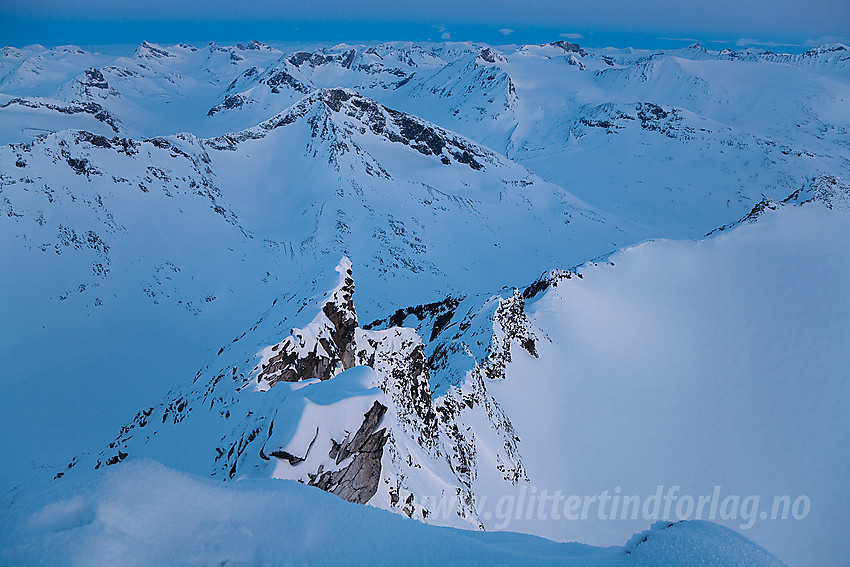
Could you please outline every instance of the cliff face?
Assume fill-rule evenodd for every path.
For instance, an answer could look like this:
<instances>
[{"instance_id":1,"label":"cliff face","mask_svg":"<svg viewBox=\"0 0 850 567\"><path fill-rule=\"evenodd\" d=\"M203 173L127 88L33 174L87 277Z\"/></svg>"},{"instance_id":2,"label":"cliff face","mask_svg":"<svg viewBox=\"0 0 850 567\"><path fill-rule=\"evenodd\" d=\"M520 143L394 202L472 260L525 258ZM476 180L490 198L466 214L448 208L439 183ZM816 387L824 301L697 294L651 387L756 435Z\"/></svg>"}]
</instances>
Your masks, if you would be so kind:
<instances>
[{"instance_id":1,"label":"cliff face","mask_svg":"<svg viewBox=\"0 0 850 567\"><path fill-rule=\"evenodd\" d=\"M294 329L289 337L261 352L262 362L254 369L258 390L270 390L281 382L328 381L328 385L314 383L296 391L310 397L311 389L333 389L335 379L345 384L367 368L366 391L337 400L338 407L320 412L304 410L297 427L308 434L300 442L297 433L291 440L276 436L265 444L261 454L277 458L273 476L300 480L355 502L368 502L379 492L378 505L397 507L408 516L427 517L435 495L432 476L440 478L439 494L460 494L454 514L468 522L476 523L475 488L481 465L477 456L481 452L500 454L498 468L491 472L510 484L525 477L516 436L508 418L487 392L486 381L504 377L504 365L510 361L510 347L515 344L533 353L535 340L523 313L523 301L519 292L498 301L488 358L472 365L466 381L435 398L430 387L430 368L422 340L414 329L398 327L370 331L359 327L352 299L354 287L350 262L345 258L336 270L340 275L339 286L329 293L316 318L304 329ZM335 438L328 427L342 415L351 416ZM305 452L296 452L288 447L302 445L309 438ZM351 403L364 408L372 400L365 414L351 408ZM491 433L481 430L484 423ZM477 431L468 425L475 422Z\"/></svg>"},{"instance_id":2,"label":"cliff face","mask_svg":"<svg viewBox=\"0 0 850 567\"><path fill-rule=\"evenodd\" d=\"M313 305L315 317L280 341L257 352L259 363L248 369L244 363L226 364L221 371L202 370L192 385L177 392L161 404L140 412L111 445L94 460L83 456L69 467L117 464L130 456L155 455L172 450L166 440L178 435L199 441L193 451L203 468L203 447L220 437L206 458L214 474L232 478L257 475L291 479L315 486L353 502L368 503L423 520L446 505L438 523L481 526L476 491L494 482L509 487L526 478L518 437L507 415L486 389L489 382L502 379L512 348L533 355L536 337L523 313L524 303L520 292L488 301L497 306L492 317L480 315L476 324L490 325L488 345L480 359L465 356L464 378L438 395L431 390L432 370L425 344L415 329L399 326L360 328L354 304L354 280L351 262L345 257L336 268L336 281L329 291L318 295ZM256 330L250 330L239 341L249 341Z\"/></svg>"}]
</instances>

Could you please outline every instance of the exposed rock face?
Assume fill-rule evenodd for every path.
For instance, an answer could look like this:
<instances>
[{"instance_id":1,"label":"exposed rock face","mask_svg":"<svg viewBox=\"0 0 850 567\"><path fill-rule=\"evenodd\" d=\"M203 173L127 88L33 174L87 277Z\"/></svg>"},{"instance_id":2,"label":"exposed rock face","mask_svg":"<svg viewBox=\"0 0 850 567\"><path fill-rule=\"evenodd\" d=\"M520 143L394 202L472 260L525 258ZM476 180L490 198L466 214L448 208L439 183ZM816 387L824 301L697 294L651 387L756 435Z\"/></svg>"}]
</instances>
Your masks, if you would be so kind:
<instances>
[{"instance_id":1,"label":"exposed rock face","mask_svg":"<svg viewBox=\"0 0 850 567\"><path fill-rule=\"evenodd\" d=\"M92 102L88 102L61 104L57 104L49 103L27 98L14 98L0 105L0 108L6 108L10 106L15 105L33 109L39 109L41 108L64 114L76 114L83 113L92 115L95 119L108 125L116 133L121 132L121 123L99 104Z\"/></svg>"},{"instance_id":2,"label":"exposed rock face","mask_svg":"<svg viewBox=\"0 0 850 567\"><path fill-rule=\"evenodd\" d=\"M549 44L549 45L563 49L566 53L575 53L583 57L587 55L587 53L580 45L562 40L558 40Z\"/></svg>"},{"instance_id":3,"label":"exposed rock face","mask_svg":"<svg viewBox=\"0 0 850 567\"><path fill-rule=\"evenodd\" d=\"M261 72L257 67L252 67L243 72L240 76L233 80L228 87L224 100L209 110L207 115L212 116L224 111L237 109L256 103L257 90L256 86L241 92L233 92L241 84L243 89L247 80L256 77L256 84L266 87L271 94L276 95L283 93L298 96L306 95L316 90L314 87L294 77L287 68L288 63L284 62ZM244 50L262 49L258 47L251 47L252 43Z\"/></svg>"},{"instance_id":4,"label":"exposed rock face","mask_svg":"<svg viewBox=\"0 0 850 567\"><path fill-rule=\"evenodd\" d=\"M821 175L811 179L804 188L796 191L786 198L782 203L803 204L814 201L820 202L830 209L845 210L850 208L850 183L838 177L831 175Z\"/></svg>"},{"instance_id":5,"label":"exposed rock face","mask_svg":"<svg viewBox=\"0 0 850 567\"><path fill-rule=\"evenodd\" d=\"M511 355L510 350L512 342L516 343L531 356L537 357L536 346L537 337L530 328L524 312L524 299L521 292L515 289L511 297L500 300L494 316L494 331L487 360L482 364L482 370L489 379L504 379L506 365L511 362Z\"/></svg>"},{"instance_id":6,"label":"exposed rock face","mask_svg":"<svg viewBox=\"0 0 850 567\"><path fill-rule=\"evenodd\" d=\"M578 59L575 55L571 55L567 60L568 64L575 66L579 68L579 70L586 70L586 67L583 62Z\"/></svg>"},{"instance_id":7,"label":"exposed rock face","mask_svg":"<svg viewBox=\"0 0 850 567\"><path fill-rule=\"evenodd\" d=\"M681 109L671 107L666 109L651 103L645 102L632 105L626 105L610 103L588 107L583 110L580 117L571 128L572 134L577 137L585 136L587 128L604 128L607 134L613 134L631 127L639 126L642 130L657 132L673 139L689 140L694 135L695 131L693 127L685 126Z\"/></svg>"},{"instance_id":8,"label":"exposed rock face","mask_svg":"<svg viewBox=\"0 0 850 567\"><path fill-rule=\"evenodd\" d=\"M487 356L471 368L464 383L432 401L429 363L422 340L412 328L394 327L382 330L367 330L357 326L350 264L344 262L338 270L342 276L338 288L329 292L318 317L307 328L293 330L293 334L264 353L264 361L255 370L261 389L271 388L282 381L297 381L310 378L329 379L353 365L373 368L382 397L373 401L356 433L341 440L329 435L320 420L304 425L311 439L303 436L292 450L269 447L269 455L280 462L274 474L301 480L355 502L367 502L379 492L387 502L409 516L426 517L429 512L410 470L424 467L434 470L439 462L446 463L451 474L445 487L458 497L456 514L476 523L475 486L480 472L479 453L482 442L495 449L498 475L512 485L526 477L518 447L519 439L506 415L487 391L486 381L504 378L505 365L510 361L510 346L516 344L536 357L536 337L525 318L523 294L517 290L510 297L494 299L498 304L490 321L492 336ZM449 319L458 300L448 299L446 312ZM449 321L437 316L434 320L435 332ZM382 430L375 431L385 414L391 417ZM403 310L387 320L400 321L409 310ZM320 461L324 447L328 447L329 460ZM493 428L488 432L480 430L482 420ZM442 313L435 305L428 312ZM411 315L427 311L413 308Z\"/></svg>"},{"instance_id":9,"label":"exposed rock face","mask_svg":"<svg viewBox=\"0 0 850 567\"><path fill-rule=\"evenodd\" d=\"M156 59L173 57L177 57L162 47L151 44L146 41L143 41L136 51L136 57L141 58ZM215 44L211 44L211 46Z\"/></svg>"},{"instance_id":10,"label":"exposed rock face","mask_svg":"<svg viewBox=\"0 0 850 567\"><path fill-rule=\"evenodd\" d=\"M489 63L503 62L507 60L500 54L494 50L489 48L485 48L479 53L478 57L483 61Z\"/></svg>"},{"instance_id":11,"label":"exposed rock face","mask_svg":"<svg viewBox=\"0 0 850 567\"><path fill-rule=\"evenodd\" d=\"M293 330L292 335L271 349L275 354L258 367L257 381L270 388L280 381L293 382L310 379L327 380L342 371L355 365L354 346L354 331L358 324L352 298L354 282L349 264L341 287L337 288L322 308L322 312L311 324L309 328Z\"/></svg>"},{"instance_id":12,"label":"exposed rock face","mask_svg":"<svg viewBox=\"0 0 850 567\"><path fill-rule=\"evenodd\" d=\"M350 151L361 152L354 139L355 134L361 135L368 131L391 142L403 144L422 154L435 156L444 164L461 163L475 170L483 170L487 164L493 162L495 156L488 150L424 120L386 107L349 89L336 88L317 91L305 97L284 112L251 129L210 139L206 143L217 150L234 150L240 142L251 139L261 139L274 129L287 126L303 118L307 118L312 130L312 137L329 141L334 155ZM389 176L376 162L368 173L374 175ZM220 107L214 107L210 112L218 112ZM353 125L346 117L356 121Z\"/></svg>"},{"instance_id":13,"label":"exposed rock face","mask_svg":"<svg viewBox=\"0 0 850 567\"><path fill-rule=\"evenodd\" d=\"M337 285L315 299L318 313L311 323L257 354L263 359L251 372L233 365L221 370L208 384L197 384L159 406L142 411L98 459L98 466L119 462L131 454L133 437L151 439L158 429L183 423L191 412L208 408L216 412L225 428L215 450L212 475L233 478L249 474L270 475L310 484L350 501L388 508L413 518L425 519L443 505L431 499L442 495L453 499L448 510L454 522L481 527L476 501L479 482L503 481L509 485L528 480L519 449L519 436L498 403L486 390L489 380L504 378L505 365L510 361L510 349L517 346L535 357L537 338L525 317L523 293L491 297L472 323L466 319L460 326L476 325L484 335L491 335L488 348L470 358L470 344L453 343L452 363L463 376L460 383L434 399L430 383L432 368L424 343L415 329L397 326L381 329L359 327L353 299L354 282L350 260L344 259L337 268ZM399 324L410 315L430 324L432 341L444 341L462 299L448 298L443 302L401 310L383 322L388 325ZM317 380L295 386L290 383Z\"/></svg>"},{"instance_id":14,"label":"exposed rock face","mask_svg":"<svg viewBox=\"0 0 850 567\"><path fill-rule=\"evenodd\" d=\"M474 146L447 132L418 118L385 107L348 89L326 89L321 92L322 101L333 112L342 113L363 123L375 134L386 138L393 142L402 143L425 155L440 156L444 163L451 163L450 158L457 162L466 164L473 169L483 169L481 158L485 157Z\"/></svg>"},{"instance_id":15,"label":"exposed rock face","mask_svg":"<svg viewBox=\"0 0 850 567\"><path fill-rule=\"evenodd\" d=\"M246 46L241 43L237 43L237 48L242 50L265 51L271 51L274 49L267 44L256 40L251 40Z\"/></svg>"},{"instance_id":16,"label":"exposed rock face","mask_svg":"<svg viewBox=\"0 0 850 567\"><path fill-rule=\"evenodd\" d=\"M85 87L103 89L108 89L109 87L108 83L105 79L101 71L95 68L89 68L85 73L82 83Z\"/></svg>"},{"instance_id":17,"label":"exposed rock face","mask_svg":"<svg viewBox=\"0 0 850 567\"><path fill-rule=\"evenodd\" d=\"M219 104L213 107L208 111L207 115L212 116L222 111L241 107L246 102L246 98L242 95L229 95Z\"/></svg>"},{"instance_id":18,"label":"exposed rock face","mask_svg":"<svg viewBox=\"0 0 850 567\"><path fill-rule=\"evenodd\" d=\"M340 54L328 55L322 53L298 52L292 54L287 61L297 68L307 63L311 67L317 67L331 63L336 63L345 68L350 68L355 58L357 53L355 49L350 49Z\"/></svg>"},{"instance_id":19,"label":"exposed rock face","mask_svg":"<svg viewBox=\"0 0 850 567\"><path fill-rule=\"evenodd\" d=\"M353 437L338 443L334 441L330 450L329 455L338 465L351 457L351 462L345 467L335 471L319 472L315 475L310 475L309 484L336 495L350 502L365 504L374 496L378 489L381 472L381 463L384 445L387 441L386 429L376 430L388 408L375 400L372 407L364 416L364 421Z\"/></svg>"},{"instance_id":20,"label":"exposed rock face","mask_svg":"<svg viewBox=\"0 0 850 567\"><path fill-rule=\"evenodd\" d=\"M829 209L845 210L850 208L850 184L839 177L828 175L822 175L810 179L802 188L797 190L781 201L776 201L765 197L755 205L750 212L734 222L723 225L707 233L706 238L718 232L726 231L743 224L754 222L769 210L775 210L787 204L798 205L804 205L814 202L820 202Z\"/></svg>"},{"instance_id":21,"label":"exposed rock face","mask_svg":"<svg viewBox=\"0 0 850 567\"><path fill-rule=\"evenodd\" d=\"M268 86L273 94L279 94L284 87L288 87L294 92L306 94L314 90L309 86L300 81L290 74L286 69L280 68L276 68L265 77L260 78L259 82Z\"/></svg>"},{"instance_id":22,"label":"exposed rock face","mask_svg":"<svg viewBox=\"0 0 850 567\"><path fill-rule=\"evenodd\" d=\"M771 199L764 198L756 204L750 212L738 220L719 227L707 233L706 237L710 236L718 232L726 231L742 224L746 224L755 221L764 214L767 210L775 210L781 206L781 204Z\"/></svg>"},{"instance_id":23,"label":"exposed rock face","mask_svg":"<svg viewBox=\"0 0 850 567\"><path fill-rule=\"evenodd\" d=\"M401 427L422 447L431 450L436 449L438 441L437 418L432 405L428 366L423 344L417 335L397 329L370 332L358 329L357 351L356 356L358 364L370 366L382 377L381 388L390 398L396 407L402 410L398 417Z\"/></svg>"}]
</instances>

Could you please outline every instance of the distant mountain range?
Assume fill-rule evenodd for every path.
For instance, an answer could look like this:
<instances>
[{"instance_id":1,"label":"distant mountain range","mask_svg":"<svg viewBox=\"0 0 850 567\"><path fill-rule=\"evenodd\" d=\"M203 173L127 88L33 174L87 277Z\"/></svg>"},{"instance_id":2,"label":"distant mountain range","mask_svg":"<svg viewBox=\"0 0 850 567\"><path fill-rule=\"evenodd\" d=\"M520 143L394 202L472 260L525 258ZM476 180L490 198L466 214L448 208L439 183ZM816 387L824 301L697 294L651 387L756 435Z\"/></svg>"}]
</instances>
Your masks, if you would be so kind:
<instances>
[{"instance_id":1,"label":"distant mountain range","mask_svg":"<svg viewBox=\"0 0 850 567\"><path fill-rule=\"evenodd\" d=\"M649 495L664 483L700 494L719 484L733 493L761 493L763 510L775 494L809 495L813 510L806 521L764 521L743 530L741 517L712 518L747 535L793 564L838 562L850 549L836 540L847 495L838 478L850 462L847 415L850 314L843 298L850 275L850 48L836 43L793 56L758 51L587 49L569 42L506 47L467 43L342 45L291 51L254 41L233 46L142 43L129 57L115 57L71 47L3 48L0 60L0 226L2 275L3 451L11 463L0 487L12 506L28 493L129 460L148 457L178 470L225 480L270 477L296 480L348 499L430 523L473 529L511 529L555 539L610 546L649 526L643 521L558 523L520 514L506 527L491 509L501 497L525 498L528 490L580 494L619 489Z\"/></svg>"}]
</instances>

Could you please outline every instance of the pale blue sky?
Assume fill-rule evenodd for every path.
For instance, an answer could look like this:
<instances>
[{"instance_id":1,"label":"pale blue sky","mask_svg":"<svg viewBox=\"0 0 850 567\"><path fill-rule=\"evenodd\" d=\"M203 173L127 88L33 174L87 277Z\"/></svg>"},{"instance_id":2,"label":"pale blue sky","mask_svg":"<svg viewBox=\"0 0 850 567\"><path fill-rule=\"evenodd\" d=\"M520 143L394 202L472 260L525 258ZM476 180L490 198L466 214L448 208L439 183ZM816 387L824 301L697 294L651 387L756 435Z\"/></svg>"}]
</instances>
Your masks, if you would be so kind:
<instances>
[{"instance_id":1,"label":"pale blue sky","mask_svg":"<svg viewBox=\"0 0 850 567\"><path fill-rule=\"evenodd\" d=\"M7 45L76 43L81 44L135 42L145 39L162 42L260 39L271 40L316 41L409 39L419 41L444 38L502 43L521 43L565 38L592 46L671 47L694 40L721 47L756 45L780 51L800 51L804 46L850 38L850 0L657 0L649 3L632 0L531 0L516 1L430 0L411 2L392 0L353 1L347 0L262 2L257 0L145 0L76 0L68 3L54 0L4 0L0 5L0 44Z\"/></svg>"}]
</instances>

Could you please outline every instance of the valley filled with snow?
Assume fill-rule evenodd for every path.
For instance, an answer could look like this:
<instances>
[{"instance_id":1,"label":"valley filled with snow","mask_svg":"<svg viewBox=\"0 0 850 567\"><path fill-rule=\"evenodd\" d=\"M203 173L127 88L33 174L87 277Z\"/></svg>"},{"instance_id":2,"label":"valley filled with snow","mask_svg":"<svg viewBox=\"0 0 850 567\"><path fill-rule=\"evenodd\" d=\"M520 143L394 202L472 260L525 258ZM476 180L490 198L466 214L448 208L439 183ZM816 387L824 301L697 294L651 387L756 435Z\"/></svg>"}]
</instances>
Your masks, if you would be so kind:
<instances>
[{"instance_id":1,"label":"valley filled with snow","mask_svg":"<svg viewBox=\"0 0 850 567\"><path fill-rule=\"evenodd\" d=\"M849 557L846 475L850 464L850 143L850 48L832 43L794 56L753 49L710 51L697 44L680 50L590 49L561 40L549 44L501 46L467 43L161 45L145 42L116 55L73 47L5 47L0 54L0 363L0 452L7 458L0 480L0 562L16 565L450 563L605 565L844 565Z\"/></svg>"}]
</instances>

